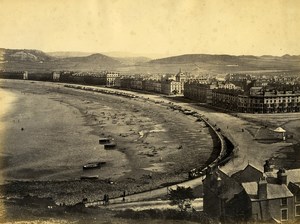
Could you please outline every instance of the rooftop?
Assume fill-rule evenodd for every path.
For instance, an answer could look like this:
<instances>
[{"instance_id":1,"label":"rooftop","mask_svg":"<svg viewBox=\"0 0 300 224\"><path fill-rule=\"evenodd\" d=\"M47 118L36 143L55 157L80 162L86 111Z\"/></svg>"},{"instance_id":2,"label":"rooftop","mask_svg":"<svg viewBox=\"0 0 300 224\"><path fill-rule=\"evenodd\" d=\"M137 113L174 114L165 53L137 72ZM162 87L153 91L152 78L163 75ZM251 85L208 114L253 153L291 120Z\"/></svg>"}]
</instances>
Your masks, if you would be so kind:
<instances>
[{"instance_id":1,"label":"rooftop","mask_svg":"<svg viewBox=\"0 0 300 224\"><path fill-rule=\"evenodd\" d=\"M235 179L237 181L241 183L257 181L259 180L259 178L263 176L263 170L260 169L251 164L248 164L244 169L237 172L231 175L231 177Z\"/></svg>"},{"instance_id":2,"label":"rooftop","mask_svg":"<svg viewBox=\"0 0 300 224\"><path fill-rule=\"evenodd\" d=\"M300 169L289 169L291 170L286 170L287 178L288 178L287 181L288 183L291 182L300 184Z\"/></svg>"},{"instance_id":3,"label":"rooftop","mask_svg":"<svg viewBox=\"0 0 300 224\"><path fill-rule=\"evenodd\" d=\"M293 195L290 191L287 186L283 184L281 185L277 184L273 184L267 183L267 198L263 200L277 199L280 198L293 197ZM259 200L257 192L258 192L258 183L256 182L250 182L246 183L242 183L242 185L244 188L246 192L250 197L251 200Z\"/></svg>"}]
</instances>

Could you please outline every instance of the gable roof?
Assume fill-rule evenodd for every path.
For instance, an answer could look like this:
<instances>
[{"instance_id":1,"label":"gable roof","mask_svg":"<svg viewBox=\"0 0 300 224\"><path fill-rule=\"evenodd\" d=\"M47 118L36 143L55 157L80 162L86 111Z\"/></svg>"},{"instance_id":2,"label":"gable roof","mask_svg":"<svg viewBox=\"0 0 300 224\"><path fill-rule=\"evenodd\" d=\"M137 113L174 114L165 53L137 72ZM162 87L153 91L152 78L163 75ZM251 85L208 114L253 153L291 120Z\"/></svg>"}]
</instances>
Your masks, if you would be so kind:
<instances>
[{"instance_id":1,"label":"gable roof","mask_svg":"<svg viewBox=\"0 0 300 224\"><path fill-rule=\"evenodd\" d=\"M288 184L290 182L296 183L300 183L300 169L289 169L291 170L286 170Z\"/></svg>"},{"instance_id":2,"label":"gable roof","mask_svg":"<svg viewBox=\"0 0 300 224\"><path fill-rule=\"evenodd\" d=\"M249 196L251 198L255 198L257 195L258 186L257 188L257 182L249 182L247 183L242 183L242 185L246 192Z\"/></svg>"},{"instance_id":3,"label":"gable roof","mask_svg":"<svg viewBox=\"0 0 300 224\"><path fill-rule=\"evenodd\" d=\"M237 182L242 183L258 181L263 175L263 172L254 166L250 164L248 164L244 169L237 172L231 175L231 177L235 179Z\"/></svg>"},{"instance_id":4,"label":"gable roof","mask_svg":"<svg viewBox=\"0 0 300 224\"><path fill-rule=\"evenodd\" d=\"M263 200L277 199L280 198L293 197L293 195L290 191L286 185L272 184L268 183L267 186L267 198ZM249 196L252 201L259 200L257 192L258 192L258 186L257 182L250 182L248 183L242 183L242 185L246 192Z\"/></svg>"},{"instance_id":5,"label":"gable roof","mask_svg":"<svg viewBox=\"0 0 300 224\"><path fill-rule=\"evenodd\" d=\"M235 195L239 194L244 191L243 187L237 182L232 178L219 169L217 169L211 174L207 175L205 179L203 180L206 181L215 182L216 185L216 183L217 178L220 182L220 187L218 187L215 185L211 187L211 190L215 192L215 194L217 194L219 198L221 198L226 201L230 201L231 199L235 197ZM212 179L214 180L209 180Z\"/></svg>"}]
</instances>

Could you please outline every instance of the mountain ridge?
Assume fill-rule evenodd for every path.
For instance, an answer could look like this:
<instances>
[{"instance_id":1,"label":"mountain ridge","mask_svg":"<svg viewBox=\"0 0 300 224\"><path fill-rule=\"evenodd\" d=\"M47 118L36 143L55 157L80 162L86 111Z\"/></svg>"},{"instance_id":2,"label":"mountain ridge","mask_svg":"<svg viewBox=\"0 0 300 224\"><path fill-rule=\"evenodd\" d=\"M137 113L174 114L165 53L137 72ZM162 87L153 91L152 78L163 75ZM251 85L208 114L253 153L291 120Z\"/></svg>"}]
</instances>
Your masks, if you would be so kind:
<instances>
[{"instance_id":1,"label":"mountain ridge","mask_svg":"<svg viewBox=\"0 0 300 224\"><path fill-rule=\"evenodd\" d=\"M300 60L300 55L292 55L286 54L282 56L262 55L263 56L245 55L239 55L219 54L182 54L184 55L180 55L156 59L149 61L149 63L170 63L187 62L191 63L195 62L211 60L221 60L226 61L230 60L247 59L258 59L262 58L283 59L291 59L291 58Z\"/></svg>"},{"instance_id":2,"label":"mountain ridge","mask_svg":"<svg viewBox=\"0 0 300 224\"><path fill-rule=\"evenodd\" d=\"M94 54L86 56L76 57L55 57L48 54L42 51L37 50L17 49L10 49L0 48L0 69L5 70L16 70L39 71L44 71L67 70L90 71L94 71L112 69L116 67L120 66L121 62L115 59L99 53Z\"/></svg>"},{"instance_id":3,"label":"mountain ridge","mask_svg":"<svg viewBox=\"0 0 300 224\"><path fill-rule=\"evenodd\" d=\"M55 71L65 70L84 71L89 71L112 70L127 74L138 73L175 73L180 67L183 71L201 73L225 73L245 71L262 71L262 72L274 70L281 71L300 71L300 55L291 55L287 54L280 56L264 55L260 56L248 55L210 54L186 54L156 59L152 60L146 57L111 57L101 53L75 52L71 52L59 53L57 57L52 53L49 54L39 50L29 49L10 49L0 48L0 70ZM66 57L62 55L71 55Z\"/></svg>"}]
</instances>

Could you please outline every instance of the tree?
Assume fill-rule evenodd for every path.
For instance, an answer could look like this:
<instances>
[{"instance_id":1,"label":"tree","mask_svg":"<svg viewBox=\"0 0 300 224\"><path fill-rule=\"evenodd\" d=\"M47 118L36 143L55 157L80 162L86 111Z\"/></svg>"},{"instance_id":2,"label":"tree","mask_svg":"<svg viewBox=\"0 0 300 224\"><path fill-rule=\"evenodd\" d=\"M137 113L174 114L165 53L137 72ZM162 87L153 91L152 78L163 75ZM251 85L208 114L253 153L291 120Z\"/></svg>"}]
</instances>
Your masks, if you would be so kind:
<instances>
[{"instance_id":1,"label":"tree","mask_svg":"<svg viewBox=\"0 0 300 224\"><path fill-rule=\"evenodd\" d=\"M195 199L195 197L193 193L193 191L190 187L186 188L185 187L177 186L177 189L170 189L169 193L169 197L172 205L178 205L179 209L182 211L186 211L189 206L190 208L191 201Z\"/></svg>"}]
</instances>

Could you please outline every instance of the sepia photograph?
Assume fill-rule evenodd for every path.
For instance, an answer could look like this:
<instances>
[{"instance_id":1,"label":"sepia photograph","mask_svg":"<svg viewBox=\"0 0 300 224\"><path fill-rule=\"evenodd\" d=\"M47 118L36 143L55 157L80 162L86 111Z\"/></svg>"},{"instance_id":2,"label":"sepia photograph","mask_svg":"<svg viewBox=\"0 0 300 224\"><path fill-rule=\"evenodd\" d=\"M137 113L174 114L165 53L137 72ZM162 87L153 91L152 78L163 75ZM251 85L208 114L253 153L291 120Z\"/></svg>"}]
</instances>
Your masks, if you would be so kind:
<instances>
[{"instance_id":1,"label":"sepia photograph","mask_svg":"<svg viewBox=\"0 0 300 224\"><path fill-rule=\"evenodd\" d=\"M300 223L300 0L43 0L0 0L0 223L7 224L161 224L211 224Z\"/></svg>"}]
</instances>

